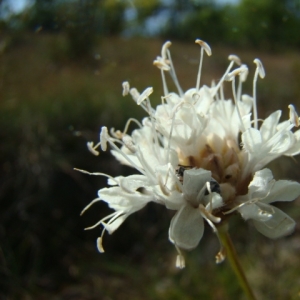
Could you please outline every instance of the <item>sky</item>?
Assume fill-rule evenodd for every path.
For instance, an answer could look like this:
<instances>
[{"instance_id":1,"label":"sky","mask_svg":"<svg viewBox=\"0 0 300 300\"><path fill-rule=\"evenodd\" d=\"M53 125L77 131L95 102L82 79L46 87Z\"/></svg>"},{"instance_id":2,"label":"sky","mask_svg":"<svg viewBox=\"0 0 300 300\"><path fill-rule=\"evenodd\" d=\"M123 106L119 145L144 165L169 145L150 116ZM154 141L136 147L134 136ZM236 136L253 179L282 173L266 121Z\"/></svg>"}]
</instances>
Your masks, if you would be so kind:
<instances>
[{"instance_id":1,"label":"sky","mask_svg":"<svg viewBox=\"0 0 300 300\"><path fill-rule=\"evenodd\" d=\"M9 5L9 8L14 12L19 12L23 10L30 2L29 0L10 0L8 1Z\"/></svg>"}]
</instances>

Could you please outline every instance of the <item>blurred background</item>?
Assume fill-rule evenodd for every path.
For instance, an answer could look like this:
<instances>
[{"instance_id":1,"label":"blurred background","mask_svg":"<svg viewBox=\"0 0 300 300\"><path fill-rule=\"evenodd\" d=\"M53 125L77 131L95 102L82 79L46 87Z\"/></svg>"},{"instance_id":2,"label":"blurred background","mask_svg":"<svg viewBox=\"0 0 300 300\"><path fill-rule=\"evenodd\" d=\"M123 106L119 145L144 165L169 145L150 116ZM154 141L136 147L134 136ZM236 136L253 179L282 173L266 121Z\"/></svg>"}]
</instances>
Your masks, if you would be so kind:
<instances>
[{"instance_id":1,"label":"blurred background","mask_svg":"<svg viewBox=\"0 0 300 300\"><path fill-rule=\"evenodd\" d=\"M98 203L80 218L79 213L97 194L97 190L107 185L104 178L85 175L74 171L73 167L107 173L113 176L130 174L134 171L117 163L107 151L96 158L86 148L87 141L98 141L100 127L104 125L122 130L129 117L142 118L145 114L129 97L123 98L121 83L126 80L141 91L149 86L153 87L152 105L160 104L162 92L160 73L152 64L166 39L173 40L172 55L180 82L185 90L195 86L199 57L199 47L193 43L197 37L211 44L213 55L209 58L205 57L202 77L205 84L210 85L211 81L220 79L228 64L228 54L236 54L251 68L244 92L251 94L252 78L254 73L253 58L261 58L268 76L258 82L259 117L264 118L273 110L283 109L283 120L288 118L288 104L293 103L300 110L300 0L200 0L196 1L172 0L1 0L0 5L0 270L0 299L101 299L105 300L148 299L243 299L243 295L226 261L220 265L215 265L214 256L219 250L217 238L208 227L198 248L186 254L187 266L183 271L175 268L176 251L168 239L168 228L173 213L158 205L150 205L132 216L111 236L104 236L105 254L98 254L95 242L100 233L99 228L89 231L82 230L108 214L109 210L104 203ZM298 222L296 230L291 236L275 241L270 240L257 233L253 226L236 217L231 220L230 231L250 283L260 299L300 299L300 204L299 199L290 204L278 205ZM300 180L299 159L283 158L271 164L275 179Z\"/></svg>"}]
</instances>

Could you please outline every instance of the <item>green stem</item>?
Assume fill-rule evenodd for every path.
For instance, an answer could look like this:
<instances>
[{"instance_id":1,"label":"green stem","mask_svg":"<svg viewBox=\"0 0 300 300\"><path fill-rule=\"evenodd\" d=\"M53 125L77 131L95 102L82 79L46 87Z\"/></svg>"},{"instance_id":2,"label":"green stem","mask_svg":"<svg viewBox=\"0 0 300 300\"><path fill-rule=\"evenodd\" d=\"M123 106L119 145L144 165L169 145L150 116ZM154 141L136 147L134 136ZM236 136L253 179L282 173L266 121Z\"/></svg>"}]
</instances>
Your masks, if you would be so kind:
<instances>
[{"instance_id":1,"label":"green stem","mask_svg":"<svg viewBox=\"0 0 300 300\"><path fill-rule=\"evenodd\" d=\"M239 282L239 283L248 299L250 300L254 300L256 299L252 290L248 282L244 272L240 263L235 249L227 229L227 228L226 224L225 226L221 226L218 231L219 237L225 249L226 253L226 257L227 257L234 272Z\"/></svg>"}]
</instances>

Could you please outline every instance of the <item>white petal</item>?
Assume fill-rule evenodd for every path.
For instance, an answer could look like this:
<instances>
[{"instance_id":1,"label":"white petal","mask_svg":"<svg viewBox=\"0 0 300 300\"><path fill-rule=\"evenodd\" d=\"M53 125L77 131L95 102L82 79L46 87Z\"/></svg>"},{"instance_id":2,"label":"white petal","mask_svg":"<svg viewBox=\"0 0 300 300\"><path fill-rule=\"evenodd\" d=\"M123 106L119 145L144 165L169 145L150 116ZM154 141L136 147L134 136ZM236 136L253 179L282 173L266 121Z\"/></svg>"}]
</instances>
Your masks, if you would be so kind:
<instances>
[{"instance_id":1,"label":"white petal","mask_svg":"<svg viewBox=\"0 0 300 300\"><path fill-rule=\"evenodd\" d=\"M285 155L290 156L294 156L300 153L300 130L297 130L294 134L294 144L289 150L284 153Z\"/></svg>"},{"instance_id":2,"label":"white petal","mask_svg":"<svg viewBox=\"0 0 300 300\"><path fill-rule=\"evenodd\" d=\"M193 249L197 246L201 239L203 235L204 229L204 222L199 210L187 204L180 209L175 215L171 221L169 232L169 237L170 241L174 243L177 246L183 249L189 250Z\"/></svg>"},{"instance_id":3,"label":"white petal","mask_svg":"<svg viewBox=\"0 0 300 300\"><path fill-rule=\"evenodd\" d=\"M264 211L257 205L253 203L248 203L250 204L246 204L240 207L238 210L241 214L244 220L252 219L258 221L265 221L269 220L271 216L270 215L269 213L264 213Z\"/></svg>"},{"instance_id":4,"label":"white petal","mask_svg":"<svg viewBox=\"0 0 300 300\"><path fill-rule=\"evenodd\" d=\"M212 195L211 204L209 201L205 208L207 211L216 209L222 207L224 204L223 200L220 194L219 194L215 192L214 192L210 195ZM211 196L209 195L207 196L205 197L207 198Z\"/></svg>"},{"instance_id":5,"label":"white petal","mask_svg":"<svg viewBox=\"0 0 300 300\"><path fill-rule=\"evenodd\" d=\"M165 195L160 187L161 186L155 186L153 189L154 197L155 195L155 201L153 198L153 201L157 202L166 206L167 209L175 210L179 210L182 206L184 202L183 195L184 194L177 192L179 191L173 190L172 189L171 194L167 195Z\"/></svg>"},{"instance_id":6,"label":"white petal","mask_svg":"<svg viewBox=\"0 0 300 300\"><path fill-rule=\"evenodd\" d=\"M255 172L253 179L249 185L249 196L252 198L260 198L265 197L270 190L271 189L270 182L273 178L272 171L266 168L265 169Z\"/></svg>"},{"instance_id":7,"label":"white petal","mask_svg":"<svg viewBox=\"0 0 300 300\"><path fill-rule=\"evenodd\" d=\"M295 142L294 134L289 131L287 131L280 134L277 134L267 141L264 147L268 149L268 153L273 154L283 154L291 148L292 148Z\"/></svg>"},{"instance_id":8,"label":"white petal","mask_svg":"<svg viewBox=\"0 0 300 300\"><path fill-rule=\"evenodd\" d=\"M270 238L275 239L289 234L292 233L295 227L295 221L286 214L277 208L276 207L272 207L273 213L272 218L265 222L254 221L254 224L257 230L264 235Z\"/></svg>"},{"instance_id":9,"label":"white petal","mask_svg":"<svg viewBox=\"0 0 300 300\"><path fill-rule=\"evenodd\" d=\"M201 169L193 169L184 171L183 188L184 198L190 203L196 206L200 205L199 204L196 199L197 199L198 194L204 186L204 190L205 192L206 182L210 182L211 178L211 172L200 168Z\"/></svg>"},{"instance_id":10,"label":"white petal","mask_svg":"<svg viewBox=\"0 0 300 300\"><path fill-rule=\"evenodd\" d=\"M245 150L246 150L251 153L259 153L261 149L260 150L262 143L262 139L261 134L259 130L253 128L249 128L241 135L242 140Z\"/></svg>"},{"instance_id":11,"label":"white petal","mask_svg":"<svg viewBox=\"0 0 300 300\"><path fill-rule=\"evenodd\" d=\"M265 119L260 128L260 130L263 140L266 141L272 137L275 133L276 131L276 127L279 121L281 115L281 111L279 110L270 115L269 117Z\"/></svg>"},{"instance_id":12,"label":"white petal","mask_svg":"<svg viewBox=\"0 0 300 300\"><path fill-rule=\"evenodd\" d=\"M121 210L125 212L129 212L132 213L142 208L149 202L153 200L153 196L149 195L145 195L138 192L132 193L128 193L119 187L111 187L109 188L104 188L98 191L99 198L104 201L108 203L109 207L114 209L117 211Z\"/></svg>"},{"instance_id":13,"label":"white petal","mask_svg":"<svg viewBox=\"0 0 300 300\"><path fill-rule=\"evenodd\" d=\"M122 147L122 149L120 149L124 152L127 151L126 155L130 160L130 161L124 157L124 156L120 154L121 153L115 150L112 150L110 151L113 156L121 163L125 165L127 165L133 167L131 163L129 162L132 161L134 165L139 166L137 167L142 168L142 166L139 160L134 154L128 152L130 151L126 148L128 147Z\"/></svg>"},{"instance_id":14,"label":"white petal","mask_svg":"<svg viewBox=\"0 0 300 300\"><path fill-rule=\"evenodd\" d=\"M122 215L115 220L110 224L103 223L103 225L109 234L111 234L120 227L120 226L125 220L129 215L130 214L125 214L123 215Z\"/></svg>"},{"instance_id":15,"label":"white petal","mask_svg":"<svg viewBox=\"0 0 300 300\"><path fill-rule=\"evenodd\" d=\"M300 184L297 182L290 181L284 180L278 180L280 181L276 181L272 187L272 188L269 195L265 198L261 200L261 201L265 203L269 203L277 201L291 201L297 198L300 194Z\"/></svg>"},{"instance_id":16,"label":"white petal","mask_svg":"<svg viewBox=\"0 0 300 300\"><path fill-rule=\"evenodd\" d=\"M137 189L142 187L143 188L145 189L150 185L147 177L143 175L130 175L132 176L122 177L119 179L120 186L124 186L126 189L127 190L131 192L136 192Z\"/></svg>"}]
</instances>

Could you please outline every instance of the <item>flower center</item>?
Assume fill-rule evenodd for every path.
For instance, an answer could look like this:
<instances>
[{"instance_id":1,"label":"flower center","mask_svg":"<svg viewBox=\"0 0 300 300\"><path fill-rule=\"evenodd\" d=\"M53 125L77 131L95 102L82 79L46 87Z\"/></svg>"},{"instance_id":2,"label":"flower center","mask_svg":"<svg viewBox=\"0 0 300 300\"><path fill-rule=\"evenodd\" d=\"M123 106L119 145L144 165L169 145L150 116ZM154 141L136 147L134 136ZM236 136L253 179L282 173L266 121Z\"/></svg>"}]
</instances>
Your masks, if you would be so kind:
<instances>
[{"instance_id":1,"label":"flower center","mask_svg":"<svg viewBox=\"0 0 300 300\"><path fill-rule=\"evenodd\" d=\"M247 194L249 182L253 179L251 174L245 178L241 178L243 157L245 154L240 148L237 142L231 139L227 139L221 140L217 135L209 135L206 140L205 146L201 148L196 155L184 155L182 151L178 150L179 164L182 166L186 166L190 168L200 168L211 171L213 180L214 178L219 184L221 188L221 195L227 207L234 202L236 196Z\"/></svg>"}]
</instances>

